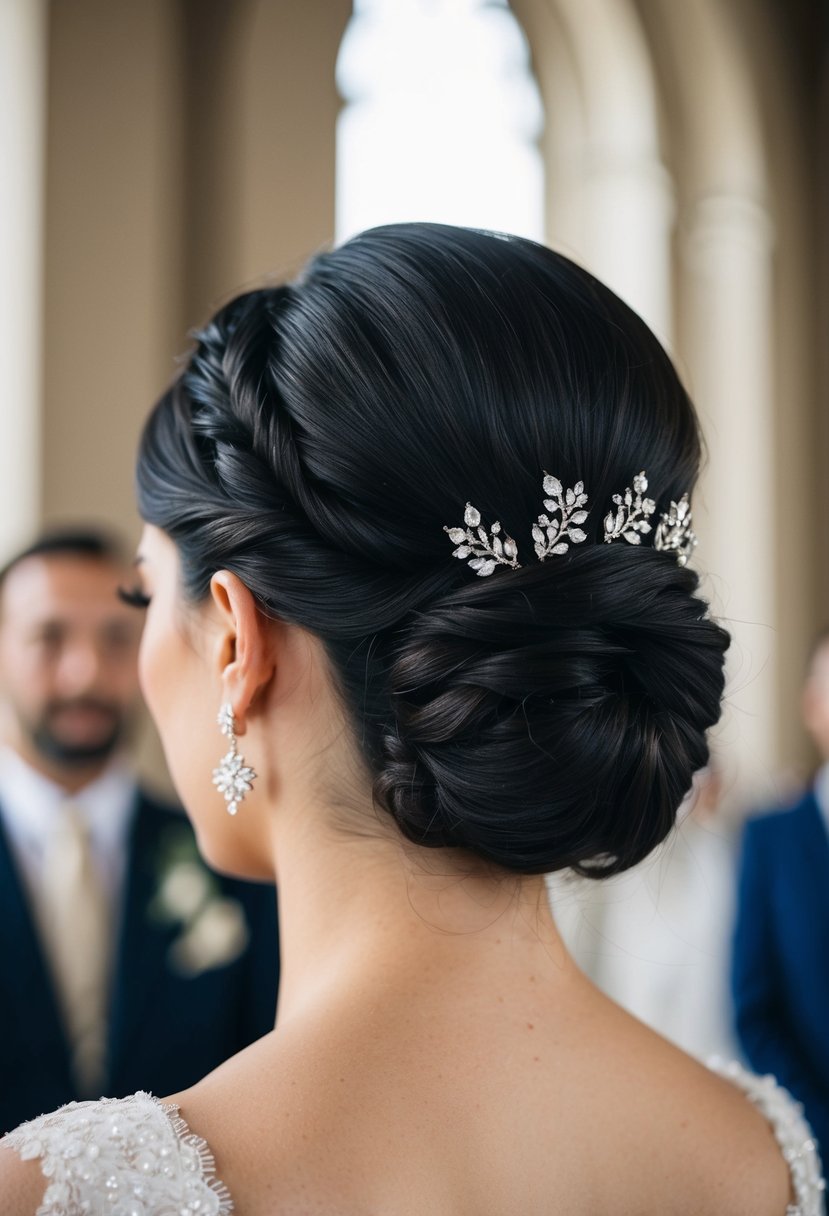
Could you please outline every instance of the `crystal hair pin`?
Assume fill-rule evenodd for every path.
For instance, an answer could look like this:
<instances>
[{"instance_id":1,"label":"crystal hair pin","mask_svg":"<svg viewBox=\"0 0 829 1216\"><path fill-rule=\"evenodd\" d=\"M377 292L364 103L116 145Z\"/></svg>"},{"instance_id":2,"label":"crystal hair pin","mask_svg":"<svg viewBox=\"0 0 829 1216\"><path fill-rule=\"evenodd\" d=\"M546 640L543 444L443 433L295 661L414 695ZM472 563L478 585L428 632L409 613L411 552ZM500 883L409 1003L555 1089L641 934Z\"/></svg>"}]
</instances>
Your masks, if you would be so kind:
<instances>
[{"instance_id":1,"label":"crystal hair pin","mask_svg":"<svg viewBox=\"0 0 829 1216\"><path fill-rule=\"evenodd\" d=\"M685 567L699 541L692 528L692 515L688 493L682 495L678 502L671 501L670 510L662 515L656 531L654 547L661 550L676 552L678 564Z\"/></svg>"},{"instance_id":2,"label":"crystal hair pin","mask_svg":"<svg viewBox=\"0 0 829 1216\"><path fill-rule=\"evenodd\" d=\"M543 480L544 509L531 529L536 557L543 562L548 556L565 554L572 544L580 544L588 538L581 525L588 519L588 496L581 481L566 490L558 478L545 472ZM468 502L464 514L464 527L443 527L451 542L456 546L452 556L466 561L479 577L491 576L497 565L521 568L516 541L503 530L499 520L487 528L483 525L480 511ZM611 497L614 505L603 520L604 540L607 544L622 539L630 544L640 545L643 537L653 530L650 518L656 511L656 501L647 497L648 479L643 470L633 478L633 486ZM676 553L678 565L685 566L698 540L691 528L692 516L688 495L684 494L677 503L672 501L669 511L661 515L654 537L654 549Z\"/></svg>"},{"instance_id":3,"label":"crystal hair pin","mask_svg":"<svg viewBox=\"0 0 829 1216\"><path fill-rule=\"evenodd\" d=\"M648 518L656 511L655 500L642 496L647 492L648 484L646 475L643 471L633 478L633 488L627 486L623 494L613 494L612 500L616 506L616 510L610 509L604 520L604 541L609 544L618 539L625 539L629 544L640 545L642 536L653 530Z\"/></svg>"}]
</instances>

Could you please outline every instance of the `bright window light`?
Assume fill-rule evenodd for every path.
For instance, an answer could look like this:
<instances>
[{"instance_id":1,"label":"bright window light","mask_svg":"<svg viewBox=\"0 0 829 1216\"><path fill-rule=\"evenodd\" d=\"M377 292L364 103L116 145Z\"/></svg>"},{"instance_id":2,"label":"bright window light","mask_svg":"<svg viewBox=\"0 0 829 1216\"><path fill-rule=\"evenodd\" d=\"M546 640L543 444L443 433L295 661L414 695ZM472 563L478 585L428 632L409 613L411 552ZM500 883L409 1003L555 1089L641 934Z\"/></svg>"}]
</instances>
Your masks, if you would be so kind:
<instances>
[{"instance_id":1,"label":"bright window light","mask_svg":"<svg viewBox=\"0 0 829 1216\"><path fill-rule=\"evenodd\" d=\"M531 70L527 41L505 0L357 0L338 57L337 82L345 103L337 129L337 239L341 241L363 228L402 220L427 220L509 231L540 240L544 238L544 185L542 160L536 144L544 121L540 95Z\"/></svg>"}]
</instances>

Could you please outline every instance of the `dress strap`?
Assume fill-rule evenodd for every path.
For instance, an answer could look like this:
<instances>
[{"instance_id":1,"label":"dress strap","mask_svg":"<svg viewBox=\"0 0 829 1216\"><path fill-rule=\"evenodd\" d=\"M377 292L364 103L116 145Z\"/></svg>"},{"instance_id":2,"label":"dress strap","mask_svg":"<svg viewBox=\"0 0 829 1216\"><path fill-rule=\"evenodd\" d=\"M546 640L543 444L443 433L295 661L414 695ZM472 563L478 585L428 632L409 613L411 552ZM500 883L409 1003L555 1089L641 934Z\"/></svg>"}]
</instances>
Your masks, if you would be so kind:
<instances>
[{"instance_id":1,"label":"dress strap","mask_svg":"<svg viewBox=\"0 0 829 1216\"><path fill-rule=\"evenodd\" d=\"M0 1143L16 1151L22 1160L39 1160L48 1184L36 1216L82 1216L105 1209L111 1216L176 1216L181 1212L196 1212L201 1216L231 1216L233 1205L228 1189L216 1178L214 1158L204 1139L192 1133L175 1105L165 1105L148 1093L139 1092L128 1098L68 1104L55 1112L27 1122L8 1134Z\"/></svg>"}]
</instances>

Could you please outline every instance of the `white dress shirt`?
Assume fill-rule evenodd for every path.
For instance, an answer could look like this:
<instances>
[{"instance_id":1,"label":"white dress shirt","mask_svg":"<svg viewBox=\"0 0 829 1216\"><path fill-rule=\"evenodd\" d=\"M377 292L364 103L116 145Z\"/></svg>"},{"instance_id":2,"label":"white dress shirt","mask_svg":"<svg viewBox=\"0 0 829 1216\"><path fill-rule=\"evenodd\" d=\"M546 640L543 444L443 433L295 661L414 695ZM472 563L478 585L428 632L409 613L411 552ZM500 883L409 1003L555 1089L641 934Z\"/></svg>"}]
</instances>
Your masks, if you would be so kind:
<instances>
[{"instance_id":1,"label":"white dress shirt","mask_svg":"<svg viewBox=\"0 0 829 1216\"><path fill-rule=\"evenodd\" d=\"M114 912L118 907L126 861L126 842L135 807L136 783L123 761L115 761L94 781L72 795L32 768L12 748L0 746L0 817L16 864L30 895L36 902L47 836L65 804L72 803L87 822L94 861L100 872L102 887Z\"/></svg>"}]
</instances>

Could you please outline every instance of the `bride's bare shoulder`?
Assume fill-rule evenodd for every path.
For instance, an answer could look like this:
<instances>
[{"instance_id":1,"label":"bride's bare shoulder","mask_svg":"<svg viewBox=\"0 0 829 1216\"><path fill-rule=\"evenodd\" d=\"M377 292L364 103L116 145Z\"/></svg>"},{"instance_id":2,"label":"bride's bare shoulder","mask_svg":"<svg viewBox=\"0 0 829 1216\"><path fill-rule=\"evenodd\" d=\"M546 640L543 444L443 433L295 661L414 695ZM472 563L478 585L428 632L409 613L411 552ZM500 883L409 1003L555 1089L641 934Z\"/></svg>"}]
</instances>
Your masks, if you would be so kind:
<instances>
[{"instance_id":1,"label":"bride's bare shoulder","mask_svg":"<svg viewBox=\"0 0 829 1216\"><path fill-rule=\"evenodd\" d=\"M761 1110L760 1091L751 1096L739 1082L740 1075L747 1081L747 1074L721 1075L667 1044L655 1053L645 1070L640 1095L662 1125L654 1136L666 1161L670 1163L670 1189L690 1197L689 1212L727 1212L736 1216L784 1216L794 1198L791 1172L784 1155L785 1130L780 1112L789 1102L792 1118L798 1118L794 1104L779 1090L777 1126L770 1109Z\"/></svg>"},{"instance_id":2,"label":"bride's bare shoulder","mask_svg":"<svg viewBox=\"0 0 829 1216\"><path fill-rule=\"evenodd\" d=\"M721 1187L722 1198L732 1204L735 1213L745 1212L747 1216L783 1216L793 1198L792 1178L782 1145L776 1137L774 1128L768 1118L734 1082L712 1074L706 1070L711 1095L700 1112L703 1119L710 1118L708 1143L714 1159L711 1174L715 1195ZM721 1207L717 1210L733 1210Z\"/></svg>"},{"instance_id":3,"label":"bride's bare shoulder","mask_svg":"<svg viewBox=\"0 0 829 1216\"><path fill-rule=\"evenodd\" d=\"M233 1057L188 1090L164 1098L164 1104L175 1104L190 1130L204 1139L215 1160L216 1174L227 1187L237 1207L258 1216L260 1201L267 1216L278 1216L300 1197L309 1177L314 1179L314 1186L325 1186L326 1169L337 1155L336 1124L344 1109L334 1099L346 1100L341 1087L332 1085L330 1062L312 1048L274 1045L273 1036L266 1036ZM278 1183L281 1207L277 1207L273 1187ZM327 1144L328 1152L319 1156L320 1145Z\"/></svg>"},{"instance_id":4,"label":"bride's bare shoulder","mask_svg":"<svg viewBox=\"0 0 829 1216\"><path fill-rule=\"evenodd\" d=\"M42 1202L47 1183L37 1160L22 1160L18 1153L0 1141L0 1193L3 1197L3 1216L35 1216Z\"/></svg>"}]
</instances>

